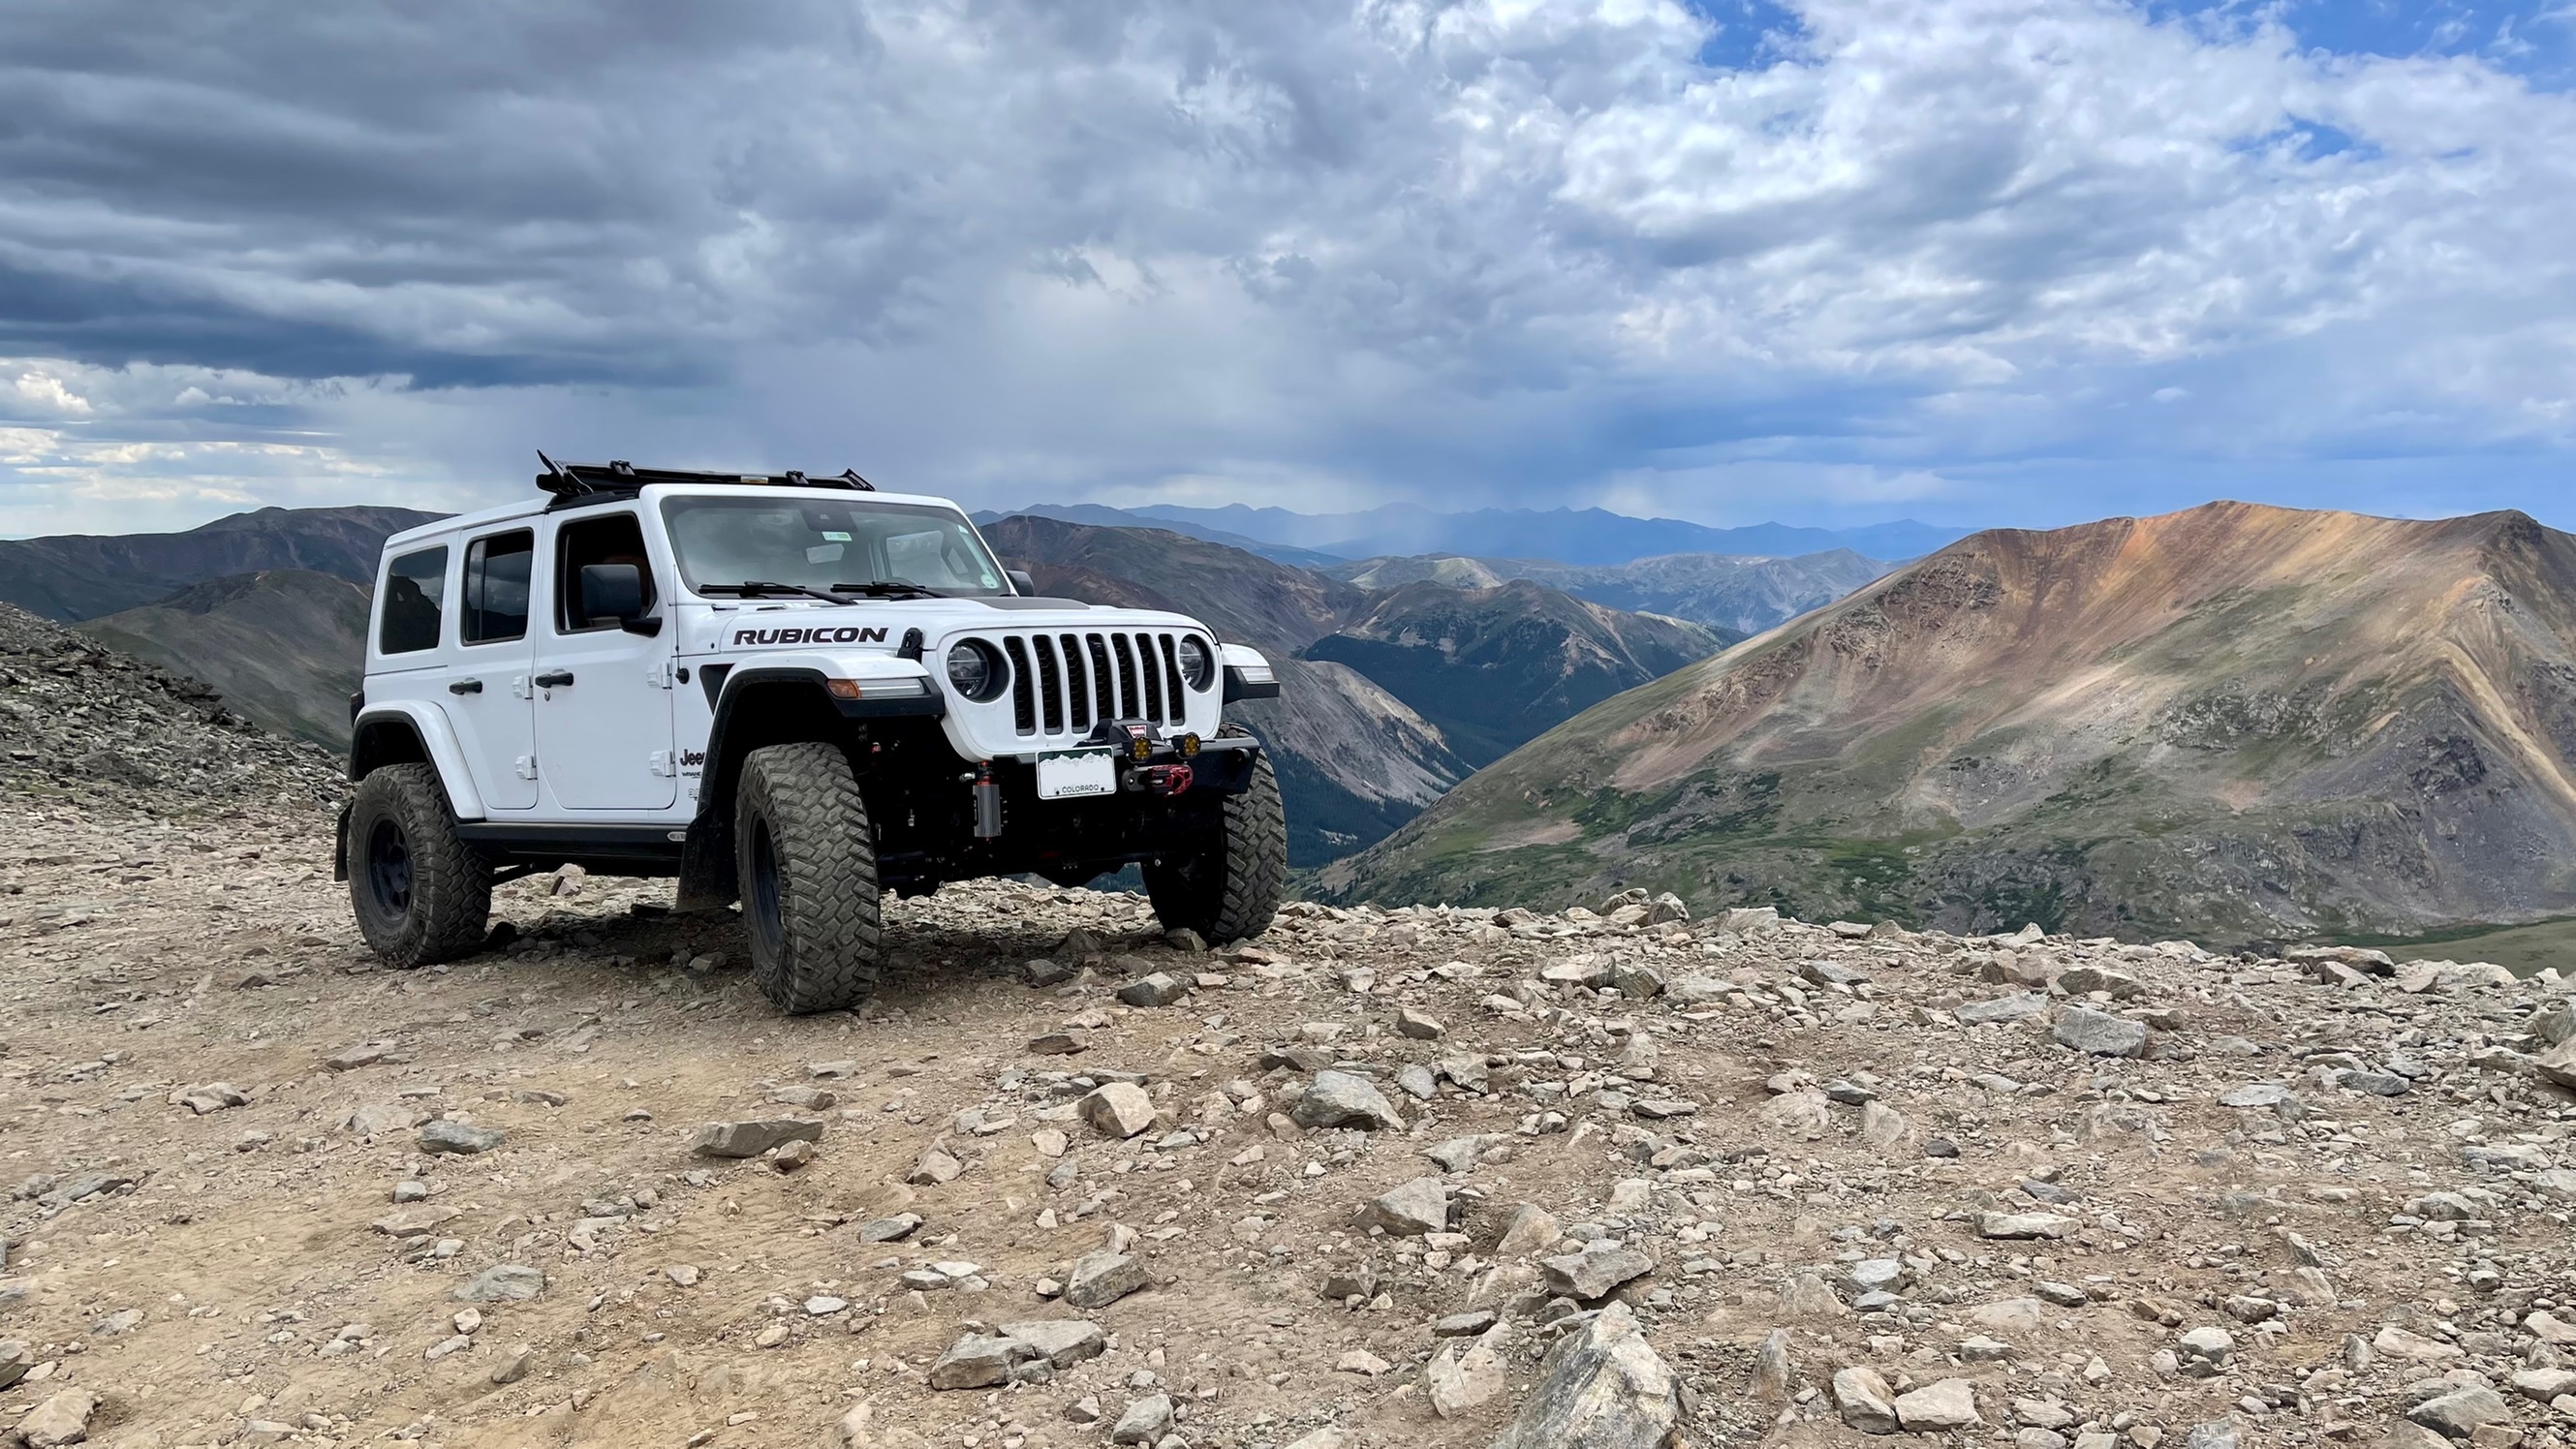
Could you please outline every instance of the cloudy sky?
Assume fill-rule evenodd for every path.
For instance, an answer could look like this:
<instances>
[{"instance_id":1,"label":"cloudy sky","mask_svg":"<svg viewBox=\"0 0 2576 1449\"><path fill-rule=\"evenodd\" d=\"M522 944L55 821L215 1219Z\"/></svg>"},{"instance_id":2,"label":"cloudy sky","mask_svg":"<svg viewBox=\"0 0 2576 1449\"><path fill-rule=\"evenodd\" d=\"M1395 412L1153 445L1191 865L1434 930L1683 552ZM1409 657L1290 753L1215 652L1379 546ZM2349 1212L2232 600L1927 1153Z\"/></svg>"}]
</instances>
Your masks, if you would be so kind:
<instances>
[{"instance_id":1,"label":"cloudy sky","mask_svg":"<svg viewBox=\"0 0 2576 1449\"><path fill-rule=\"evenodd\" d=\"M1036 501L1602 505L1714 522L2050 524L2233 497L2423 515L2515 505L2576 528L2576 0L2337 0L2143 5L2104 0L833 0L452 0L443 4L24 0L0 8L0 535L183 526L258 503L498 501L527 488L535 447L576 458L860 471L981 506Z\"/></svg>"}]
</instances>

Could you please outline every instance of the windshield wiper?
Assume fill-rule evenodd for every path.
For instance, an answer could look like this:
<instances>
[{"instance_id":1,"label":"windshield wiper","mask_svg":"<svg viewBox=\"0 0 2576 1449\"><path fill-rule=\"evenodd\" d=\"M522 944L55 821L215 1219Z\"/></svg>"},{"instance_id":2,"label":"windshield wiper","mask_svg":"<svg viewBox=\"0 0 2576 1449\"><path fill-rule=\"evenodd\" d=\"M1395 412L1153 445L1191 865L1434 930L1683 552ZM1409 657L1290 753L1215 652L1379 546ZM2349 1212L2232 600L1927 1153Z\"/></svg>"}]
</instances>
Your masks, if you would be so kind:
<instances>
[{"instance_id":1,"label":"windshield wiper","mask_svg":"<svg viewBox=\"0 0 2576 1449\"><path fill-rule=\"evenodd\" d=\"M946 597L937 590L911 582L898 580L861 583L835 583L831 589L837 594L857 594L878 598L939 598Z\"/></svg>"},{"instance_id":2,"label":"windshield wiper","mask_svg":"<svg viewBox=\"0 0 2576 1449\"><path fill-rule=\"evenodd\" d=\"M747 597L778 596L782 595L810 597L839 605L853 605L855 601L835 594L799 585L767 581L746 581L735 584L696 584L696 591L703 594L731 594Z\"/></svg>"}]
</instances>

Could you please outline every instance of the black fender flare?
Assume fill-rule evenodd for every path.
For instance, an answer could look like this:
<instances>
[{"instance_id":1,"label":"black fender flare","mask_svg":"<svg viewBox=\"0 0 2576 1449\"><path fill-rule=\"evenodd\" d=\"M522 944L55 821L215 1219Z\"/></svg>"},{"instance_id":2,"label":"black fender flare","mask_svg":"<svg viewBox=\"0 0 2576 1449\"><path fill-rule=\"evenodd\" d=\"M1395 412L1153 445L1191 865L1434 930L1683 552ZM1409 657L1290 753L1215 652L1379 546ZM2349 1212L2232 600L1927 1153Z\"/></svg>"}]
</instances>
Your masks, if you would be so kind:
<instances>
[{"instance_id":1,"label":"black fender flare","mask_svg":"<svg viewBox=\"0 0 2576 1449\"><path fill-rule=\"evenodd\" d=\"M934 685L928 695L888 699L841 699L830 694L824 672L808 666L730 667L721 664L711 724L699 780L697 810L686 831L675 906L682 911L714 910L730 903L739 896L732 835L732 806L743 762L753 748L795 740L837 736L847 722L886 718L945 716L946 704ZM764 705L783 704L782 718L764 716Z\"/></svg>"}]
</instances>

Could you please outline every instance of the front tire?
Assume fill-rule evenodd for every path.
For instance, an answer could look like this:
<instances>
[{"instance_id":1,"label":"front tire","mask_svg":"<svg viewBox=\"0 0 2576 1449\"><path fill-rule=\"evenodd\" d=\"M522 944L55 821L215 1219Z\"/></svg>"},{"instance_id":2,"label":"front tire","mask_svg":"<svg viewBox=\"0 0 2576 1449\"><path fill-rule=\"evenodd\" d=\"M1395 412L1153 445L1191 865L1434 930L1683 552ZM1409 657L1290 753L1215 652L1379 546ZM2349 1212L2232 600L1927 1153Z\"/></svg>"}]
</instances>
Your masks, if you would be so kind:
<instances>
[{"instance_id":1,"label":"front tire","mask_svg":"<svg viewBox=\"0 0 2576 1449\"><path fill-rule=\"evenodd\" d=\"M763 747L747 755L736 799L735 835L738 876L755 980L768 1000L789 1015L852 1008L866 999L877 983L883 959L880 889L872 828L858 784L845 755L832 744L809 742Z\"/></svg>"},{"instance_id":2,"label":"front tire","mask_svg":"<svg viewBox=\"0 0 2576 1449\"><path fill-rule=\"evenodd\" d=\"M478 951L485 938L491 891L489 866L458 834L447 798L433 766L410 762L370 771L356 792L350 810L347 843L352 906L363 940L386 963L404 969L462 958Z\"/></svg>"},{"instance_id":3,"label":"front tire","mask_svg":"<svg viewBox=\"0 0 2576 1449\"><path fill-rule=\"evenodd\" d=\"M1257 936L1267 929L1276 913L1288 868L1284 812L1272 764L1266 753L1256 754L1250 781L1242 792L1225 797L1218 827L1200 849L1184 857L1171 857L1145 866L1142 873L1152 907L1166 930L1192 929L1212 946Z\"/></svg>"}]
</instances>

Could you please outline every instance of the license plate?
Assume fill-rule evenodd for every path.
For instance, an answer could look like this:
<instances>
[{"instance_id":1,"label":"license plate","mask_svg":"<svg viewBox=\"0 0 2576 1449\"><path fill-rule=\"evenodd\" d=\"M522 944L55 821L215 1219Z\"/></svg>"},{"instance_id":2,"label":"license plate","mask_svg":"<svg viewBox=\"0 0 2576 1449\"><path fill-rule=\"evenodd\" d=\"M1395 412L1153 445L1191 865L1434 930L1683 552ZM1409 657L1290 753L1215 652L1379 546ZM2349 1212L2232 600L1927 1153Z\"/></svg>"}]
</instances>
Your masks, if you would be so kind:
<instances>
[{"instance_id":1,"label":"license plate","mask_svg":"<svg viewBox=\"0 0 2576 1449\"><path fill-rule=\"evenodd\" d=\"M1108 747L1041 753L1036 764L1037 794L1043 800L1051 800L1112 795L1116 790L1114 751Z\"/></svg>"}]
</instances>

